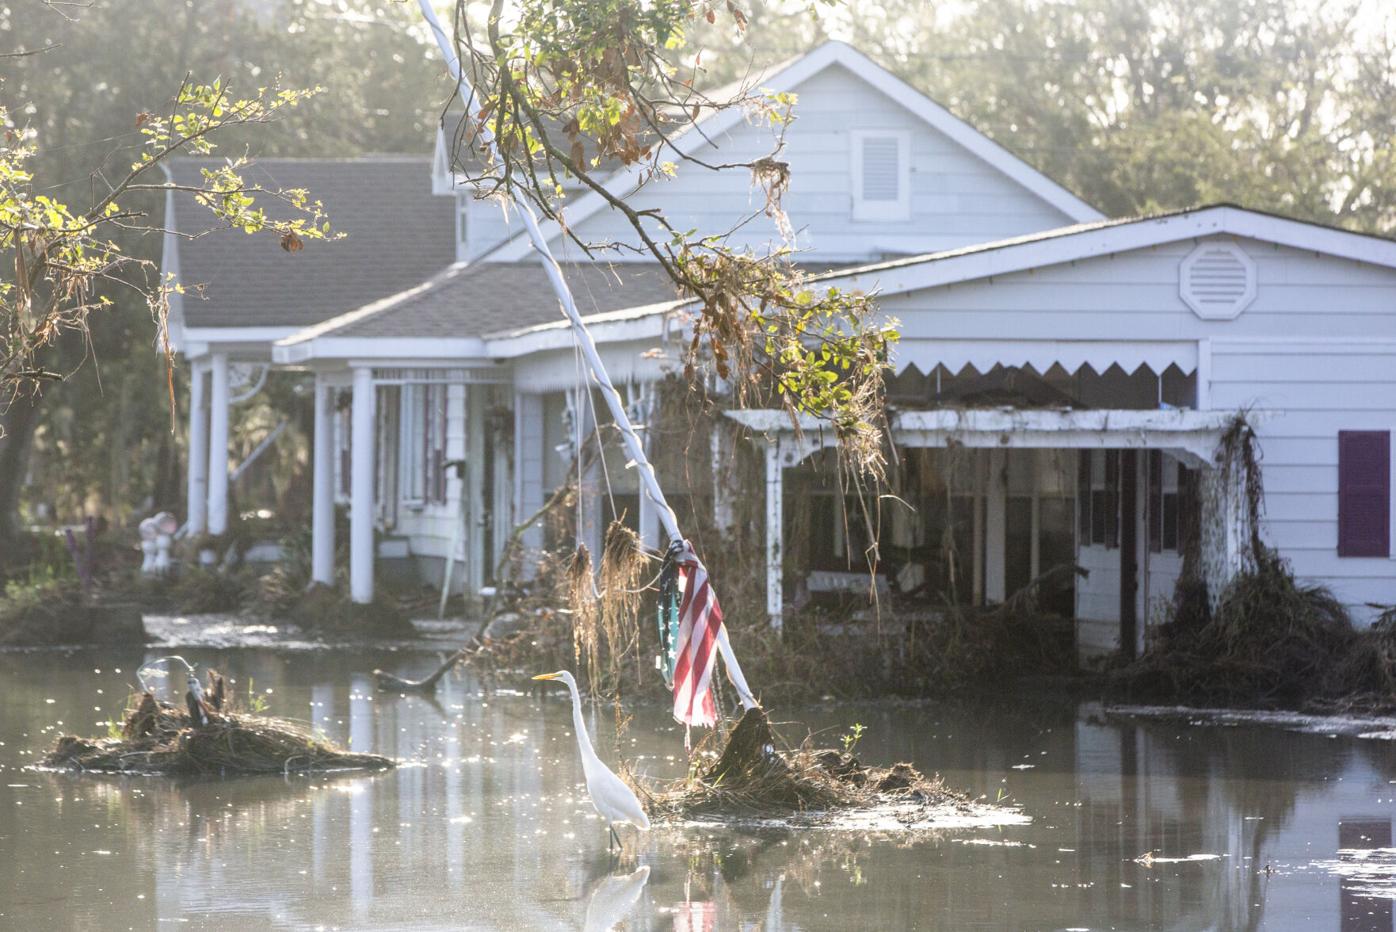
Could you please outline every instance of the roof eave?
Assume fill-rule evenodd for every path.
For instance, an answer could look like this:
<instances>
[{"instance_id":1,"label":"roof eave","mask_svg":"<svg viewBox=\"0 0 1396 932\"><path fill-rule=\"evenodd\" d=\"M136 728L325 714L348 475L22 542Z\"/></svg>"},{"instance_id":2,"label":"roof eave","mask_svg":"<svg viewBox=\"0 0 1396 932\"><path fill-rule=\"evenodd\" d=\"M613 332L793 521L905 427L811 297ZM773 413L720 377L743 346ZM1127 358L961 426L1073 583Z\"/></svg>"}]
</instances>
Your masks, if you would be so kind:
<instances>
[{"instance_id":1,"label":"roof eave","mask_svg":"<svg viewBox=\"0 0 1396 932\"><path fill-rule=\"evenodd\" d=\"M1244 237L1396 269L1396 242L1384 239L1222 204L1160 217L1146 217L1099 226L1067 227L1037 235L919 257L859 267L817 277L820 283L837 283L843 287L888 295L1003 275L1062 263L1100 257L1200 237L1222 235Z\"/></svg>"}]
</instances>

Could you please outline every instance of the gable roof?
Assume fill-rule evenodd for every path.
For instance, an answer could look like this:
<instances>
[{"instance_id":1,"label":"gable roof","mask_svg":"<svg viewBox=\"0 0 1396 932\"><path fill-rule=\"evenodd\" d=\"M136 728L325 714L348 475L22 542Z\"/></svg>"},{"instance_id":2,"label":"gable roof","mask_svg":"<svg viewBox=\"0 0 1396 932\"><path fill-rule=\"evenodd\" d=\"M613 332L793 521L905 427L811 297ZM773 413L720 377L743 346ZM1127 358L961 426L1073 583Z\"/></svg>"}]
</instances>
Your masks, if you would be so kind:
<instances>
[{"instance_id":1,"label":"gable roof","mask_svg":"<svg viewBox=\"0 0 1396 932\"><path fill-rule=\"evenodd\" d=\"M852 47L840 41L828 41L810 52L763 74L756 82L775 91L790 91L831 66L841 65L981 160L1071 218L1083 222L1100 220L1103 214ZM711 137L731 129L746 118L741 108L731 107L710 114L699 122L701 133L692 128L673 137L672 145L685 154L692 154L705 145ZM602 183L606 191L617 197L626 197L637 188L645 166L633 165L614 173ZM580 198L566 210L566 221L573 228L608 205L605 199L594 191ZM485 256L488 261L519 261L527 256L531 247L525 234L516 235ZM549 241L561 233L555 221L542 223L543 233Z\"/></svg>"},{"instance_id":2,"label":"gable roof","mask_svg":"<svg viewBox=\"0 0 1396 932\"><path fill-rule=\"evenodd\" d=\"M348 235L333 242L307 240L301 252L287 253L274 238L225 229L176 242L178 277L188 291L181 302L184 328L305 327L421 282L455 260L455 201L431 194L429 158L402 156L373 156L349 159L258 159L243 170L244 179L267 187L304 188L322 202L333 228ZM193 234L210 226L210 215L188 195L177 192L171 197L174 230ZM201 168L225 164L219 159L175 159L170 166L175 183L199 184ZM270 214L290 214L271 199L263 199ZM192 290L203 285L203 299Z\"/></svg>"},{"instance_id":3,"label":"gable roof","mask_svg":"<svg viewBox=\"0 0 1396 932\"><path fill-rule=\"evenodd\" d=\"M843 287L893 294L1001 275L1207 236L1228 235L1258 240L1396 269L1396 240L1222 203L1139 217L1085 223L957 249L885 261L826 273L813 279L820 282L839 281Z\"/></svg>"}]
</instances>

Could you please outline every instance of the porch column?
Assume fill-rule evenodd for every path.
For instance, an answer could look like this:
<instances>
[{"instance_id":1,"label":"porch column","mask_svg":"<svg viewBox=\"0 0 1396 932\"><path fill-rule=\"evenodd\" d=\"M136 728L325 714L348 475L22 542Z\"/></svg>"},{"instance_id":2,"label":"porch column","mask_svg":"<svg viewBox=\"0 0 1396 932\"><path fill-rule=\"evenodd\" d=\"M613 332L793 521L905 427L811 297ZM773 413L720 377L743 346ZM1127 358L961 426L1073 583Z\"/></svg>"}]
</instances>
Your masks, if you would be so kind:
<instances>
[{"instance_id":1,"label":"porch column","mask_svg":"<svg viewBox=\"0 0 1396 932\"><path fill-rule=\"evenodd\" d=\"M714 418L710 437L713 507L712 515L715 528L726 536L733 531L736 523L730 489L733 461L735 453L729 428L720 415Z\"/></svg>"},{"instance_id":2,"label":"porch column","mask_svg":"<svg viewBox=\"0 0 1396 932\"><path fill-rule=\"evenodd\" d=\"M315 380L313 458L312 543L312 582L331 586L334 581L335 523L334 498L334 462L336 447L334 424L334 391L318 373Z\"/></svg>"},{"instance_id":3,"label":"porch column","mask_svg":"<svg viewBox=\"0 0 1396 932\"><path fill-rule=\"evenodd\" d=\"M987 456L988 470L986 487L985 524L984 598L986 602L1001 603L1006 597L1006 451L1000 448L989 449Z\"/></svg>"},{"instance_id":4,"label":"porch column","mask_svg":"<svg viewBox=\"0 0 1396 932\"><path fill-rule=\"evenodd\" d=\"M191 364L189 424L187 458L187 531L190 536L202 535L207 529L208 469L209 461L209 427L205 391L207 365L202 361L196 361Z\"/></svg>"},{"instance_id":5,"label":"porch column","mask_svg":"<svg viewBox=\"0 0 1396 932\"><path fill-rule=\"evenodd\" d=\"M214 536L225 534L228 526L227 504L229 480L229 408L228 358L226 353L215 353L211 360L211 395L207 484L208 488L207 531Z\"/></svg>"},{"instance_id":6,"label":"porch column","mask_svg":"<svg viewBox=\"0 0 1396 932\"><path fill-rule=\"evenodd\" d=\"M466 530L467 573L465 577L469 593L476 594L482 588L487 574L485 564L487 557L484 546L485 519L484 480L487 459L484 424L486 412L485 395L486 387L482 385L469 385L465 390L466 483L461 492L467 497L469 521Z\"/></svg>"},{"instance_id":7,"label":"porch column","mask_svg":"<svg viewBox=\"0 0 1396 932\"><path fill-rule=\"evenodd\" d=\"M765 533L766 555L767 611L771 628L779 632L783 627L783 470L780 458L779 440L770 440L765 448L766 484L766 529Z\"/></svg>"},{"instance_id":8,"label":"porch column","mask_svg":"<svg viewBox=\"0 0 1396 932\"><path fill-rule=\"evenodd\" d=\"M534 393L514 392L514 507L515 521L521 523L532 517L543 505L544 409L542 396ZM532 579L534 566L531 556L539 552L543 545L543 528L539 522L523 532L520 543L523 550L530 556L523 559L522 574L525 579Z\"/></svg>"},{"instance_id":9,"label":"porch column","mask_svg":"<svg viewBox=\"0 0 1396 932\"><path fill-rule=\"evenodd\" d=\"M491 512L493 521L492 534L492 549L488 559L491 584L499 583L493 572L499 561L516 521L522 518L515 518L513 480L510 473L510 448L502 440L499 420L493 417L487 445L492 452ZM492 405L501 405L505 399L501 388L490 388Z\"/></svg>"},{"instance_id":10,"label":"porch column","mask_svg":"<svg viewBox=\"0 0 1396 932\"><path fill-rule=\"evenodd\" d=\"M350 579L351 601L364 605L373 601L374 594L374 475L375 453L375 402L372 369L367 366L353 369L352 387L351 440Z\"/></svg>"}]
</instances>

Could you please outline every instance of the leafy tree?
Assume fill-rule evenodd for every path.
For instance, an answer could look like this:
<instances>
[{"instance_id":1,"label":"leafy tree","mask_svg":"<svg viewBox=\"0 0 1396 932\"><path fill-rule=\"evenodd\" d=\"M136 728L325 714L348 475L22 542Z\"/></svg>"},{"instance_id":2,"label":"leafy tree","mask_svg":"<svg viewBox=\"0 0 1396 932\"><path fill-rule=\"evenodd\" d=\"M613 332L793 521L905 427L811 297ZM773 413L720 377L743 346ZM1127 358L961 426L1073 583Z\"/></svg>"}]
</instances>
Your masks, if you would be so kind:
<instances>
[{"instance_id":1,"label":"leafy tree","mask_svg":"<svg viewBox=\"0 0 1396 932\"><path fill-rule=\"evenodd\" d=\"M98 1L75 6L20 0L0 8L0 53L34 53L0 59L0 99L18 126L34 133L38 146L28 164L45 193L77 211L132 161L141 138L137 114L161 112L188 72L223 75L224 84L252 90L292 74L297 84L325 87L274 122L222 128L220 151L232 155L350 155L367 151L426 152L445 92L437 59L428 55L414 12L382 0L230 2L203 0ZM22 490L27 504L52 503L65 516L105 510L116 518L141 501L183 508L178 434L171 434L167 383L150 365L154 331L144 296L129 287L113 286L100 291L113 305L89 318L87 333L67 333L44 350L44 366L66 377L37 394L24 392L0 414L0 541L14 531ZM113 229L110 236L130 259L158 261L160 237ZM160 192L128 192L126 204L158 220L163 210ZM183 369L174 369L176 401L186 403Z\"/></svg>"},{"instance_id":2,"label":"leafy tree","mask_svg":"<svg viewBox=\"0 0 1396 932\"><path fill-rule=\"evenodd\" d=\"M780 201L789 183L789 165L779 158L795 102L794 95L747 88L731 93L701 91L696 60L683 61L688 31L704 23L743 33L750 20L732 0L538 0L510 5L494 0L482 25L472 25L469 0L456 0L455 45L473 91L456 131L455 166L487 197L503 191L553 221L588 255L601 250L631 250L656 263L697 309L687 361L690 374L704 361L734 388L739 402L754 398L827 419L837 431L846 460L864 474L881 475L883 379L895 327L876 316L867 295L811 286L794 264L789 247L760 255L732 245L726 235L679 229L659 210L641 210L604 186L605 176L620 165L636 169L643 183L678 171L744 171L765 190L764 213L774 220L788 243L794 238ZM715 147L687 147L679 137L704 138L703 119L736 106L772 132L771 150L756 158L724 163ZM584 242L565 221L567 183L574 181L627 220L634 241Z\"/></svg>"},{"instance_id":3,"label":"leafy tree","mask_svg":"<svg viewBox=\"0 0 1396 932\"><path fill-rule=\"evenodd\" d=\"M1308 4L1270 0L968 0L949 10L917 0L883 0L876 4L841 9L834 22L815 22L801 12L766 9L780 27L749 30L745 46L704 57L714 79L740 76L752 56L763 61L815 43L830 34L843 38L1110 216L1127 216L1224 200L1369 232L1390 232L1396 225L1396 167L1389 142L1396 134L1396 16L1387 8L1354 0Z\"/></svg>"}]
</instances>

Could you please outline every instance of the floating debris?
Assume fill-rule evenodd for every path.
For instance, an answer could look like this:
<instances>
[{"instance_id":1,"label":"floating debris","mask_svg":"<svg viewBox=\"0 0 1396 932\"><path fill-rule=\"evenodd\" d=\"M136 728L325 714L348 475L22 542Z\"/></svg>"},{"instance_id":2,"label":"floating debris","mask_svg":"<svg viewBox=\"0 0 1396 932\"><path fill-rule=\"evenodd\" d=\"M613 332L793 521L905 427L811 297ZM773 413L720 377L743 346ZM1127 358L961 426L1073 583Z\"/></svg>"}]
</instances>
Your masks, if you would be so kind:
<instances>
[{"instance_id":1,"label":"floating debris","mask_svg":"<svg viewBox=\"0 0 1396 932\"><path fill-rule=\"evenodd\" d=\"M170 775L288 773L388 769L397 765L391 758L342 750L301 723L251 712L222 712L206 707L201 710L207 723L193 726L188 711L156 699L151 692L132 694L119 738L87 739L72 735L61 735L40 763L43 768L90 772Z\"/></svg>"},{"instance_id":2,"label":"floating debris","mask_svg":"<svg viewBox=\"0 0 1396 932\"><path fill-rule=\"evenodd\" d=\"M1134 863L1147 867L1158 864L1204 862L1220 860L1223 855L1212 853L1200 853L1179 857L1173 857L1157 855L1150 851L1134 859Z\"/></svg>"},{"instance_id":3,"label":"floating debris","mask_svg":"<svg viewBox=\"0 0 1396 932\"><path fill-rule=\"evenodd\" d=\"M780 750L765 713L760 708L748 710L730 732L721 756L706 751L704 746L719 739L716 731L697 747L695 757L717 758L707 769L695 768L689 777L675 781L647 794L650 813L660 818L768 823L775 821L785 825L884 830L915 830L953 826L998 824L1028 821L1016 808L979 803L947 787L939 777L926 777L906 762L885 768L867 767L847 752L812 747L808 741L799 748Z\"/></svg>"}]
</instances>

